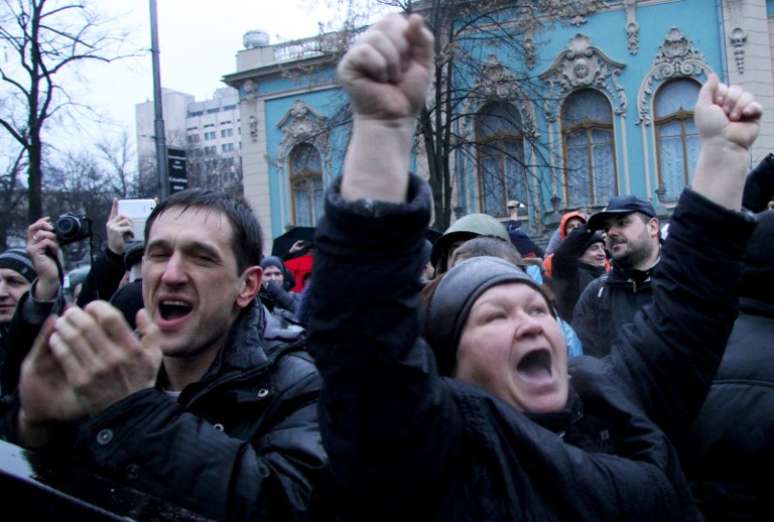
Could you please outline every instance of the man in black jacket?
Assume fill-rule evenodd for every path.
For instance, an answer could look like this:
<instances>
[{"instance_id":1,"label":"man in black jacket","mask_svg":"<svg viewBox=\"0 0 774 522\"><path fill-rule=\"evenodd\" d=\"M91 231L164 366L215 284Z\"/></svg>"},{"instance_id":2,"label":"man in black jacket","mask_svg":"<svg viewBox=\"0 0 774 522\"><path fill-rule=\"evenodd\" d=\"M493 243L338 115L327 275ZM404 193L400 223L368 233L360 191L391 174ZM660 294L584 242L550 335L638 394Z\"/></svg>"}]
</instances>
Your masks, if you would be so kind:
<instances>
[{"instance_id":1,"label":"man in black jacket","mask_svg":"<svg viewBox=\"0 0 774 522\"><path fill-rule=\"evenodd\" d=\"M417 14L406 18L394 15L375 23L339 64L339 78L352 99L353 129L342 178L326 194L326 211L316 230L317 255L311 297L310 343L325 383L320 401L321 430L346 516L354 520L700 520L668 436L683 432L699 408L720 358L736 312L733 281L752 222L739 211L748 149L757 135L761 107L739 88L722 86L713 74L703 88L695 112L703 146L692 188L683 193L654 286L654 303L643 308L622 338L620 347L605 358L575 357L567 368L566 347L545 296L530 278L505 261L484 257L463 261L444 275L425 314L429 337L420 338L419 277L423 231L430 218L430 190L419 177L407 175L416 115L425 103L433 62L433 39ZM708 228L713 230L713 242L701 239Z\"/></svg>"},{"instance_id":2,"label":"man in black jacket","mask_svg":"<svg viewBox=\"0 0 774 522\"><path fill-rule=\"evenodd\" d=\"M135 337L119 311L103 301L94 301L84 309L72 307L54 321L49 319L24 363L19 386L20 408L10 413L6 431L11 441L75 456L75 462L215 519L301 520L307 518L314 484L324 468L325 457L320 443L315 408L320 382L312 363L297 346L267 346L262 336L264 316L256 298L261 282L261 235L259 226L246 202L220 193L192 190L175 194L156 207L146 223L146 246L142 274L144 308L136 316L141 338ZM78 420L75 433L61 434L61 423Z\"/></svg>"},{"instance_id":3,"label":"man in black jacket","mask_svg":"<svg viewBox=\"0 0 774 522\"><path fill-rule=\"evenodd\" d=\"M636 312L652 300L652 276L660 256L659 221L651 204L632 195L612 197L606 208L589 219L588 230L604 230L606 247L613 260L613 270L588 284L575 305L572 325L580 339L586 355L602 357L608 354L623 326L631 322Z\"/></svg>"}]
</instances>

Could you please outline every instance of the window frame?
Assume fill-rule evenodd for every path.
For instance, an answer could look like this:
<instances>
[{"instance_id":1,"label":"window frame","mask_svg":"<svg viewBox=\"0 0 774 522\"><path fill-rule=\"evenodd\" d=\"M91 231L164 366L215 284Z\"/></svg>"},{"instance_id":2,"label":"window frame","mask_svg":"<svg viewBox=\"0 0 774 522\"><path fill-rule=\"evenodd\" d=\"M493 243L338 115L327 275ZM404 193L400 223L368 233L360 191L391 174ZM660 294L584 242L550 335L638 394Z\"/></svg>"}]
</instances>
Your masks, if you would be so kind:
<instances>
[{"instance_id":1,"label":"window frame","mask_svg":"<svg viewBox=\"0 0 774 522\"><path fill-rule=\"evenodd\" d=\"M296 200L295 196L298 191L298 186L301 185L310 193L310 215L309 215L311 226L315 226L316 222L321 217L317 215L314 199L314 179L318 177L322 186L323 182L322 161L322 156L317 147L310 143L306 142L302 142L293 146L288 154L288 170L289 174L288 178L291 216L293 224L298 226L298 221L296 213ZM294 172L293 167L293 154L300 146L307 146L314 150L320 161L320 172L315 172L311 170L303 170L299 172Z\"/></svg>"},{"instance_id":2,"label":"window frame","mask_svg":"<svg viewBox=\"0 0 774 522\"><path fill-rule=\"evenodd\" d=\"M499 179L497 180L505 189L502 204L502 210L495 214L489 214L498 217L508 217L507 203L510 199L507 181L506 161L512 158L505 152L510 144L523 152L522 162L526 156L524 133L520 127L515 128L516 133L511 133L499 131L482 138L480 130L481 126L479 122L482 116L495 116L484 112L488 107L496 105L508 106L519 118L519 126L521 126L522 118L519 109L513 104L504 100L489 100L481 106L474 116L474 128L476 148L476 172L478 194L477 203L481 212L487 213L486 202L486 195L484 189L484 176L487 175L483 167L482 150L489 151L493 158L497 159ZM527 195L522 203L529 207L529 196ZM527 215L526 210L522 211Z\"/></svg>"},{"instance_id":3,"label":"window frame","mask_svg":"<svg viewBox=\"0 0 774 522\"><path fill-rule=\"evenodd\" d=\"M614 116L612 105L605 93L597 89L589 88L573 90L563 99L560 115L562 151L563 159L563 178L562 182L565 198L565 204L566 208L584 206L598 206L605 205L608 201L600 202L596 201L593 153L593 130L609 131L612 138L612 152L614 183L614 195L620 194L620 184L617 161L617 153ZM569 183L569 155L568 136L582 129L586 137L586 148L588 165L592 168L588 173L588 203L583 203L572 201ZM572 97L585 91L593 92L602 96L610 109L610 119L609 124L593 119L585 119L569 127L565 125L568 102Z\"/></svg>"},{"instance_id":4,"label":"window frame","mask_svg":"<svg viewBox=\"0 0 774 522\"><path fill-rule=\"evenodd\" d=\"M688 159L688 147L686 127L686 121L695 118L695 111L687 110L681 108L678 111L670 113L663 117L659 117L656 112L657 100L663 89L672 83L683 82L692 83L697 89L697 96L701 85L693 79L689 77L681 77L672 79L661 84L653 95L653 126L655 142L656 164L656 173L657 189L666 191L661 165L662 146L661 143L661 127L676 121L680 123L680 138L682 146L683 166L683 187L689 187L691 171Z\"/></svg>"}]
</instances>

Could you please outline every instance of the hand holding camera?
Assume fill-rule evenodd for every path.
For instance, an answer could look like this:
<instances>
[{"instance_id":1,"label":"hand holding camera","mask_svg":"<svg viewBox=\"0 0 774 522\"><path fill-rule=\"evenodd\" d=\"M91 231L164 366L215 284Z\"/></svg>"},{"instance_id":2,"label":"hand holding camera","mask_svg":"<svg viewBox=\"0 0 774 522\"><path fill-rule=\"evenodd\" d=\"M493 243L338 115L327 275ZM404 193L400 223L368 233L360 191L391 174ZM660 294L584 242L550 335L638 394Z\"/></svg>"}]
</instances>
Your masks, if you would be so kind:
<instances>
[{"instance_id":1,"label":"hand holding camera","mask_svg":"<svg viewBox=\"0 0 774 522\"><path fill-rule=\"evenodd\" d=\"M60 285L59 272L57 260L60 248L56 230L49 217L45 217L38 220L28 227L27 236L27 250L38 276L37 281L33 288L32 298L39 301L49 301L55 298L59 290Z\"/></svg>"}]
</instances>

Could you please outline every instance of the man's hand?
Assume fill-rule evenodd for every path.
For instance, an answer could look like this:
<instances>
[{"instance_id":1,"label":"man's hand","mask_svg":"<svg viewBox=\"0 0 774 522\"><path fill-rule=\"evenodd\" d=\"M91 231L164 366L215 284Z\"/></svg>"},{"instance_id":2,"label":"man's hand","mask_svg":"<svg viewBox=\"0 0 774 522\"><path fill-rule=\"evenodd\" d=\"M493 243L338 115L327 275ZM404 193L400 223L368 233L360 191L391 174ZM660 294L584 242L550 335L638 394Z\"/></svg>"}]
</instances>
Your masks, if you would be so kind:
<instances>
[{"instance_id":1,"label":"man's hand","mask_svg":"<svg viewBox=\"0 0 774 522\"><path fill-rule=\"evenodd\" d=\"M417 114L423 105L429 88L433 63L433 37L420 16L414 14L407 18L400 15L389 15L373 25L342 59L338 68L339 78L350 97L354 119L352 137L345 162L341 192L342 198L351 200L363 198L392 202L404 202L407 193L409 159Z\"/></svg>"},{"instance_id":2,"label":"man's hand","mask_svg":"<svg viewBox=\"0 0 774 522\"><path fill-rule=\"evenodd\" d=\"M106 230L108 247L114 254L122 255L125 249L127 237L132 235L131 220L125 216L118 214L117 206L118 204L116 199L113 200L109 218L106 224Z\"/></svg>"},{"instance_id":3,"label":"man's hand","mask_svg":"<svg viewBox=\"0 0 774 522\"><path fill-rule=\"evenodd\" d=\"M54 423L78 419L86 415L86 412L74 394L58 362L50 350L49 339L54 330L55 317L51 316L44 324L21 368L19 391L21 406L18 419L18 431L22 444L28 447L42 446L48 441L49 429Z\"/></svg>"},{"instance_id":4,"label":"man's hand","mask_svg":"<svg viewBox=\"0 0 774 522\"><path fill-rule=\"evenodd\" d=\"M72 307L56 320L50 342L51 352L61 367L73 394L86 414L93 415L133 393L154 386L162 358L160 347L160 330L150 320L144 309L137 313L137 326L142 334L142 340L136 337L119 311L105 301L94 301L83 309Z\"/></svg>"},{"instance_id":5,"label":"man's hand","mask_svg":"<svg viewBox=\"0 0 774 522\"><path fill-rule=\"evenodd\" d=\"M740 210L746 173L749 167L749 150L759 133L762 109L750 93L737 86L728 87L720 83L716 75L711 74L700 91L695 110L695 122L701 138L702 145L692 186L695 191L720 205L733 210Z\"/></svg>"},{"instance_id":6,"label":"man's hand","mask_svg":"<svg viewBox=\"0 0 774 522\"><path fill-rule=\"evenodd\" d=\"M59 253L59 245L50 218L44 217L29 226L27 230L27 252L39 277L34 289L33 298L39 301L49 301L55 298L60 288L59 272L55 260Z\"/></svg>"},{"instance_id":7,"label":"man's hand","mask_svg":"<svg viewBox=\"0 0 774 522\"><path fill-rule=\"evenodd\" d=\"M400 15L388 15L372 26L354 46L345 54L338 67L339 78L351 99L353 112L356 117L365 117L383 121L395 120L403 118L414 118L424 103L430 80L430 73L433 63L433 38L420 16L412 15L407 18Z\"/></svg>"}]
</instances>

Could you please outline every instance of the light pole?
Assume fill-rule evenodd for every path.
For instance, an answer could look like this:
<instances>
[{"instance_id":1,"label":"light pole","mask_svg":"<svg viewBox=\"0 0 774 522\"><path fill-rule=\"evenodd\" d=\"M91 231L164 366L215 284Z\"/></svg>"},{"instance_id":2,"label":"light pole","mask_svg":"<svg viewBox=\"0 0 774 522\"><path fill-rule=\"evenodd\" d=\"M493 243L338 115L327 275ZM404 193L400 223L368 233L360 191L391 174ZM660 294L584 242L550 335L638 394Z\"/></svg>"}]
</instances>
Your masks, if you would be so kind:
<instances>
[{"instance_id":1,"label":"light pole","mask_svg":"<svg viewBox=\"0 0 774 522\"><path fill-rule=\"evenodd\" d=\"M169 188L167 154L162 104L162 95L160 75L158 33L157 25L156 0L150 0L151 44L153 79L154 101L154 114L155 112L154 125L157 169L160 187L160 199L163 200L169 196Z\"/></svg>"}]
</instances>

